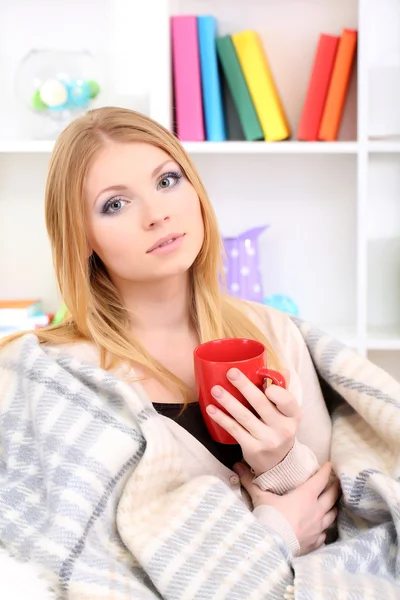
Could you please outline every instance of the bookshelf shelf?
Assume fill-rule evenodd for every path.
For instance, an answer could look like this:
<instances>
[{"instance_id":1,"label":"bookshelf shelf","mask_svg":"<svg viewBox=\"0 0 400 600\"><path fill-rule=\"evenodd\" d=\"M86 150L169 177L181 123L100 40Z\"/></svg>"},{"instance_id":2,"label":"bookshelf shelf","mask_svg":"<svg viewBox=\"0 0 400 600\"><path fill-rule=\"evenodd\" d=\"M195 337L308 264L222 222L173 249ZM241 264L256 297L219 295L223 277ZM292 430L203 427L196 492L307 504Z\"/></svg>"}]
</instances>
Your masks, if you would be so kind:
<instances>
[{"instance_id":1,"label":"bookshelf shelf","mask_svg":"<svg viewBox=\"0 0 400 600\"><path fill-rule=\"evenodd\" d=\"M256 142L228 141L226 142L184 142L185 149L191 154L311 154L357 154L359 146L357 142L304 142L296 141L274 142ZM50 140L3 140L0 139L0 154L22 154L29 153L48 154L52 152L54 145L54 141Z\"/></svg>"},{"instance_id":2,"label":"bookshelf shelf","mask_svg":"<svg viewBox=\"0 0 400 600\"><path fill-rule=\"evenodd\" d=\"M371 154L373 153L392 154L396 154L400 153L400 140L396 141L368 141L368 150Z\"/></svg>"},{"instance_id":3,"label":"bookshelf shelf","mask_svg":"<svg viewBox=\"0 0 400 600\"><path fill-rule=\"evenodd\" d=\"M41 154L43 153L48 154L52 152L54 145L54 141L50 140L32 140L26 139L16 140L0 139L0 153L5 154L27 154L36 153Z\"/></svg>"},{"instance_id":4,"label":"bookshelf shelf","mask_svg":"<svg viewBox=\"0 0 400 600\"><path fill-rule=\"evenodd\" d=\"M358 142L314 142L287 141L281 142L242 142L228 141L226 142L185 142L184 146L187 151L192 154L356 154L358 150Z\"/></svg>"},{"instance_id":5,"label":"bookshelf shelf","mask_svg":"<svg viewBox=\"0 0 400 600\"><path fill-rule=\"evenodd\" d=\"M400 351L400 326L394 326L392 327L381 327L369 328L368 331L367 346L368 350L387 351Z\"/></svg>"}]
</instances>

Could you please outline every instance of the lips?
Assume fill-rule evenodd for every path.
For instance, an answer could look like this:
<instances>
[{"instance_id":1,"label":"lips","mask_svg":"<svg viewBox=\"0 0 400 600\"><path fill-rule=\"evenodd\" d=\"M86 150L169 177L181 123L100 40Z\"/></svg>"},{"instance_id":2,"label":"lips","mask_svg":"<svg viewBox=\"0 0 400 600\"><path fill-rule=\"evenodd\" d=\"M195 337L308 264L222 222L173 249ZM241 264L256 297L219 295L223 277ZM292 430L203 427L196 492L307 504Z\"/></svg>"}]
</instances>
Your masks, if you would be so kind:
<instances>
[{"instance_id":1,"label":"lips","mask_svg":"<svg viewBox=\"0 0 400 600\"><path fill-rule=\"evenodd\" d=\"M150 253L156 249L163 246L173 242L174 241L179 238L184 236L186 234L177 233L173 233L159 239L156 243L147 250L146 253Z\"/></svg>"}]
</instances>

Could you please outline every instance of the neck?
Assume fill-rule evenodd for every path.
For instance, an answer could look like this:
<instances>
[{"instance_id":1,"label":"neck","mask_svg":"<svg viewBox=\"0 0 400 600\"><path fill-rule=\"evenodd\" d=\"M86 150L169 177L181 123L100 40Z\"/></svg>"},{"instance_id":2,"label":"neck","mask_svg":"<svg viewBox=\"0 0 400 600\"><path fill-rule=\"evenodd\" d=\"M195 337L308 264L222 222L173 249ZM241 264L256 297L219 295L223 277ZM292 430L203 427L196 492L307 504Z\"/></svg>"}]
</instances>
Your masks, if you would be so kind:
<instances>
[{"instance_id":1,"label":"neck","mask_svg":"<svg viewBox=\"0 0 400 600\"><path fill-rule=\"evenodd\" d=\"M174 331L187 329L191 328L190 313L190 285L189 274L183 276L168 278L162 281L130 284L128 289L122 290L122 297L131 317L132 329L137 332L144 333Z\"/></svg>"}]
</instances>

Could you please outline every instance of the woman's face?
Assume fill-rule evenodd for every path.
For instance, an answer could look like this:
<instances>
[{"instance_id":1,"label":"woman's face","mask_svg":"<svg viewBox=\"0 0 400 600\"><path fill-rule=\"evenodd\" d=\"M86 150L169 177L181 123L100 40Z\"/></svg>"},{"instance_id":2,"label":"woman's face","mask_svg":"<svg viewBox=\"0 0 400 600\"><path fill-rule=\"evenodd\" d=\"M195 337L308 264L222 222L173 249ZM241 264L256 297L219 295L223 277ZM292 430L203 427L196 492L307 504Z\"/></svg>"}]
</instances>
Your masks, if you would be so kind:
<instances>
[{"instance_id":1,"label":"woman's face","mask_svg":"<svg viewBox=\"0 0 400 600\"><path fill-rule=\"evenodd\" d=\"M203 243L204 229L199 198L195 190L169 155L155 146L143 142L121 143L108 142L96 157L88 173L85 184L85 192L90 250L95 252L105 265L112 280L117 287L129 282L150 282L186 273L196 259Z\"/></svg>"}]
</instances>

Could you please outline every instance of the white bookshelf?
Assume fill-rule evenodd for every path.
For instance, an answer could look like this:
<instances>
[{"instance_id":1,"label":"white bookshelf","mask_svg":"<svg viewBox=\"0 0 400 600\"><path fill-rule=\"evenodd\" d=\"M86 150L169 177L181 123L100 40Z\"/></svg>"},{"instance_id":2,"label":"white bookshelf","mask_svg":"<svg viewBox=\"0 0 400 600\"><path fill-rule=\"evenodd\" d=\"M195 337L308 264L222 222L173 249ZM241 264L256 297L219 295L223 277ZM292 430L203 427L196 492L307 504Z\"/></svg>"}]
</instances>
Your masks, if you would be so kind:
<instances>
[{"instance_id":1,"label":"white bookshelf","mask_svg":"<svg viewBox=\"0 0 400 600\"><path fill-rule=\"evenodd\" d=\"M0 154L29 154L33 153L38 154L50 154L54 146L54 141L50 140L43 140L21 139L14 140L10 139L0 139Z\"/></svg>"},{"instance_id":2,"label":"white bookshelf","mask_svg":"<svg viewBox=\"0 0 400 600\"><path fill-rule=\"evenodd\" d=\"M208 188L224 235L232 235L255 225L266 223L271 227L260 239L261 265L265 296L276 292L290 295L300 307L301 315L331 332L400 378L400 139L369 139L371 72L382 56L395 53L400 63L400 35L393 25L400 18L400 0L267 0L153 0L147 3L135 3L130 0L73 0L63 7L62 28L54 6L46 0L18 0L0 10L0 51L4 55L3 94L0 98L0 256L0 296L41 296L48 310L56 309L59 299L52 273L50 251L44 235L43 193L48 161L54 142L43 138L38 123L14 100L13 73L21 57L32 47L86 48L92 51L104 69L108 86L98 104L115 104L141 110L170 128L172 111L169 18L172 14L212 14L218 19L220 35L252 27L261 35L295 137L319 32L339 33L343 27L359 29L358 58L337 143L265 142L184 143ZM26 14L23 24L18 16Z\"/></svg>"},{"instance_id":3,"label":"white bookshelf","mask_svg":"<svg viewBox=\"0 0 400 600\"><path fill-rule=\"evenodd\" d=\"M311 154L353 154L357 153L358 147L357 142L329 142L323 145L314 142L308 143L297 141L284 141L277 144L254 142L229 141L227 142L185 142L184 145L187 151L191 154L219 154L223 155L230 154L296 154L300 155Z\"/></svg>"},{"instance_id":4,"label":"white bookshelf","mask_svg":"<svg viewBox=\"0 0 400 600\"><path fill-rule=\"evenodd\" d=\"M356 154L358 150L358 142L329 142L322 145L316 142L308 143L296 141L285 141L278 144L270 144L255 142L230 141L228 142L183 142L183 145L188 153L193 154ZM54 141L50 140L38 140L26 139L14 140L0 139L0 153L51 153L54 146Z\"/></svg>"}]
</instances>

